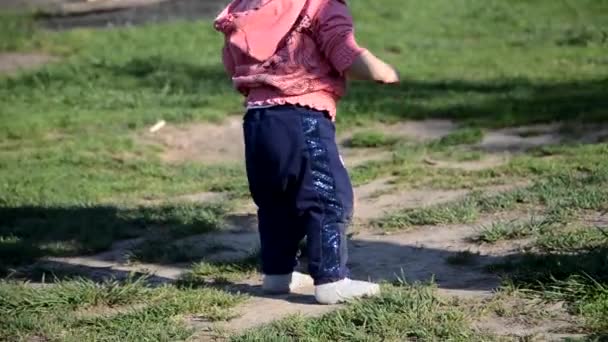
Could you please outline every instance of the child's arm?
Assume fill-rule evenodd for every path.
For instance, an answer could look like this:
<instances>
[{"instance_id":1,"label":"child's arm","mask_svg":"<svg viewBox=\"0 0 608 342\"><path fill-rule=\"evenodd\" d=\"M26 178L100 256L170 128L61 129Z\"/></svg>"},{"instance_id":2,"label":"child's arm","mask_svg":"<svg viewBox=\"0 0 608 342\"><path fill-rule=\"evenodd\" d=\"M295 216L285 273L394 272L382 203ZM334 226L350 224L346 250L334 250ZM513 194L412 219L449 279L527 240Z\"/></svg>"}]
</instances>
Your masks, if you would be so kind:
<instances>
[{"instance_id":1,"label":"child's arm","mask_svg":"<svg viewBox=\"0 0 608 342\"><path fill-rule=\"evenodd\" d=\"M367 50L365 50L356 58L354 60L350 67L346 71L346 75L350 78L356 80L366 80L389 84L396 83L400 81L399 75L395 68L384 62Z\"/></svg>"},{"instance_id":2,"label":"child's arm","mask_svg":"<svg viewBox=\"0 0 608 342\"><path fill-rule=\"evenodd\" d=\"M329 60L337 71L344 74L353 79L374 81L384 83L395 83L399 81L399 75L395 69L375 56L370 52L358 45L355 39L354 34L353 20L349 10L343 0L325 0L325 5L320 8L317 19L319 23L317 42L324 54Z\"/></svg>"}]
</instances>

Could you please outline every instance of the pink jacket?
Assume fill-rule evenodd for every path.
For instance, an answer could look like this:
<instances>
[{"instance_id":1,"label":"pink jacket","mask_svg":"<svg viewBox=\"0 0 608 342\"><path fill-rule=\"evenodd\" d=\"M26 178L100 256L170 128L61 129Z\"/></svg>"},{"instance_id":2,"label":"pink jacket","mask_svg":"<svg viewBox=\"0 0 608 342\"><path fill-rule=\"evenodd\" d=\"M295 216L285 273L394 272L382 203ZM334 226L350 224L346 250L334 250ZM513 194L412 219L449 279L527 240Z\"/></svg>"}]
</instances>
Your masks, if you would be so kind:
<instances>
[{"instance_id":1,"label":"pink jacket","mask_svg":"<svg viewBox=\"0 0 608 342\"><path fill-rule=\"evenodd\" d=\"M215 28L226 36L223 51L223 62L226 70L231 77L235 88L246 97L246 106L260 106L286 104L301 105L328 112L335 119L337 102L345 94L346 82L344 71L349 68L355 58L364 51L355 41L353 29L353 21L346 4L341 0L234 0L220 13L215 22Z\"/></svg>"}]
</instances>

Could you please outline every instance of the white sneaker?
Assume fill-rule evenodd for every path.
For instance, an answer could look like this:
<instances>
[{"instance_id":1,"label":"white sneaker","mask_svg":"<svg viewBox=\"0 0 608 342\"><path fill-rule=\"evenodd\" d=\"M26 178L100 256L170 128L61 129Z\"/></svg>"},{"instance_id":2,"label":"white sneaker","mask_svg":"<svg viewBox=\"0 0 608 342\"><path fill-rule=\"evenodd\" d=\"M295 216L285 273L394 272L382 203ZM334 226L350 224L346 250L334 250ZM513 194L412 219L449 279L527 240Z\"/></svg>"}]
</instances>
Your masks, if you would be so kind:
<instances>
[{"instance_id":1,"label":"white sneaker","mask_svg":"<svg viewBox=\"0 0 608 342\"><path fill-rule=\"evenodd\" d=\"M380 286L377 284L369 282L353 280L346 278L336 282L315 286L315 296L318 303L323 304L335 304L344 302L358 298L378 295L380 292Z\"/></svg>"},{"instance_id":2,"label":"white sneaker","mask_svg":"<svg viewBox=\"0 0 608 342\"><path fill-rule=\"evenodd\" d=\"M273 294L286 294L299 288L306 287L312 287L314 284L313 278L308 275L298 272L294 272L286 275L264 275L263 280L262 288L265 292Z\"/></svg>"}]
</instances>

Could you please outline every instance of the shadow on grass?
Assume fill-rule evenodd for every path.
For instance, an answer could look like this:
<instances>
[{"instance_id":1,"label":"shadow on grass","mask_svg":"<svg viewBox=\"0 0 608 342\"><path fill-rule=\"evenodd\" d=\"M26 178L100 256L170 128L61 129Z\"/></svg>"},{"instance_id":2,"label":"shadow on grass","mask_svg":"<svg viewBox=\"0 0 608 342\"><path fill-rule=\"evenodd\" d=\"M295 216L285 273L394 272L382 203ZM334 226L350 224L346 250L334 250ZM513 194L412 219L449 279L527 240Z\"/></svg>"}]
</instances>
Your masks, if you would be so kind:
<instances>
[{"instance_id":1,"label":"shadow on grass","mask_svg":"<svg viewBox=\"0 0 608 342\"><path fill-rule=\"evenodd\" d=\"M541 290L549 290L541 285L557 281L564 281L574 275L578 275L584 278L593 279L608 286L608 240L606 246L590 250L581 251L571 254L526 254L513 256L502 262L490 266L489 270L493 272L502 273L508 275L511 281L517 286L524 286L527 288L535 288Z\"/></svg>"},{"instance_id":2,"label":"shadow on grass","mask_svg":"<svg viewBox=\"0 0 608 342\"><path fill-rule=\"evenodd\" d=\"M352 279L386 282L396 284L434 281L439 289L453 291L457 293L484 293L489 294L500 286L501 282L507 279L520 289L552 294L559 300L574 302L580 294L576 286L588 286L608 289L608 247L568 254L535 254L517 253L506 256L479 255L474 253L398 244L384 241L359 240L355 238L350 241L350 266ZM314 304L314 298L308 295L298 294L271 296L264 293L260 286L238 277L258 271L257 256L249 255L242 260L226 261L207 261L203 258L184 263L168 265L156 264L145 264L158 266L157 270L139 271L133 269L99 265L70 264L55 260L45 261L30 269L25 276L33 282L47 281L84 277L100 282L112 279L123 280L146 276L148 282L153 286L171 283L186 287L215 287L235 293L245 293L253 296L273 298L301 304ZM192 269L192 262L205 262L209 270L201 272ZM88 259L103 261L103 257L93 255ZM305 272L306 259L297 269ZM576 279L581 280L584 284L568 285ZM464 261L456 263L452 260Z\"/></svg>"},{"instance_id":3,"label":"shadow on grass","mask_svg":"<svg viewBox=\"0 0 608 342\"><path fill-rule=\"evenodd\" d=\"M70 256L95 253L109 249L115 241L133 238L145 235L163 234L175 238L208 232L217 229L225 209L218 205L185 204L159 207L119 208L110 206L74 207L0 207L0 273L5 272L12 267L27 264L45 256Z\"/></svg>"},{"instance_id":4,"label":"shadow on grass","mask_svg":"<svg viewBox=\"0 0 608 342\"><path fill-rule=\"evenodd\" d=\"M159 56L154 56L145 58L134 58L121 65L98 65L97 67L114 75L120 78L125 77L135 79L139 86L153 89L164 92L186 94L220 94L233 91L228 77L224 70L221 66L213 67L208 67L169 59Z\"/></svg>"},{"instance_id":5,"label":"shadow on grass","mask_svg":"<svg viewBox=\"0 0 608 342\"><path fill-rule=\"evenodd\" d=\"M354 82L342 104L340 116L343 120L360 119L398 120L436 118L447 119L485 127L502 127L553 122L588 123L608 121L608 78L565 82L541 82L522 79L501 79L482 81L456 80L421 80L405 79L399 86L383 86L362 82ZM224 93L232 90L229 80L221 66L202 66L166 59L162 57L134 59L121 66L108 66L108 70L118 76L135 78L141 86L184 93L195 93L203 90L214 93Z\"/></svg>"},{"instance_id":6,"label":"shadow on grass","mask_svg":"<svg viewBox=\"0 0 608 342\"><path fill-rule=\"evenodd\" d=\"M608 78L575 82L555 82L549 83L535 82L525 79L502 79L487 81L441 80L404 80L398 87L380 87L370 84L356 83L351 87L350 92L344 103L345 115L357 117L365 113L377 113L377 119L413 119L436 118L448 119L485 127L501 127L564 121L576 123L608 121Z\"/></svg>"}]
</instances>

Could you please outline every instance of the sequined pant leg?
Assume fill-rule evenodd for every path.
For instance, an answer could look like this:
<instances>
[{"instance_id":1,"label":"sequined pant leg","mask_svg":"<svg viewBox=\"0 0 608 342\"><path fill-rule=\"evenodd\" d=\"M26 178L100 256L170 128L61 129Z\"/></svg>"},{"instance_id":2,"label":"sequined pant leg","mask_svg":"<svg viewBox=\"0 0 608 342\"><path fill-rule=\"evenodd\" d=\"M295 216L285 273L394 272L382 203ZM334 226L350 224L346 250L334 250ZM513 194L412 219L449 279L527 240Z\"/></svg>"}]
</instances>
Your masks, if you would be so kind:
<instances>
[{"instance_id":1,"label":"sequined pant leg","mask_svg":"<svg viewBox=\"0 0 608 342\"><path fill-rule=\"evenodd\" d=\"M346 230L352 217L353 199L352 186L347 172L341 160L335 140L335 129L330 120L313 112L302 116L302 129L306 149L302 185L299 190L298 203L301 215L300 219L307 231L309 270L317 285L336 281L348 276Z\"/></svg>"}]
</instances>

